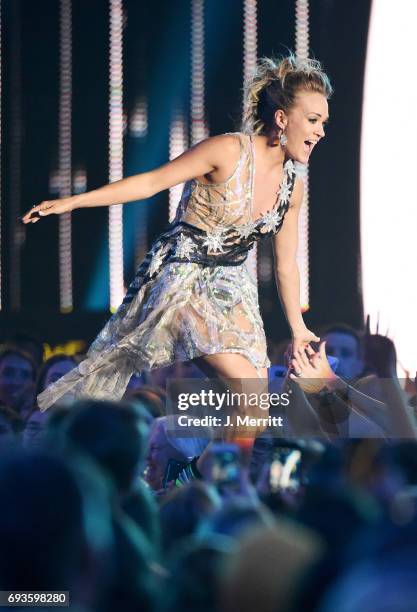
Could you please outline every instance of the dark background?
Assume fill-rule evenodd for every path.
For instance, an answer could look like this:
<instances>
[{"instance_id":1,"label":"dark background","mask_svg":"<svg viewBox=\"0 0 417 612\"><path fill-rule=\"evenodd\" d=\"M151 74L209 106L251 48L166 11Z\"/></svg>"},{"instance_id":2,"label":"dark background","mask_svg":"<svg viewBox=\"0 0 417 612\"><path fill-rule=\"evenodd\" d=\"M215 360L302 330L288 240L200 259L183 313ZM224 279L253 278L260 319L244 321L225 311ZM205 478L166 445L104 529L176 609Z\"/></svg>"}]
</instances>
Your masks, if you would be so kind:
<instances>
[{"instance_id":1,"label":"dark background","mask_svg":"<svg viewBox=\"0 0 417 612\"><path fill-rule=\"evenodd\" d=\"M74 338L92 339L108 317L107 208L97 208L73 213L73 254L74 312L59 314L58 251L58 219L52 216L33 226L19 227L11 205L18 180L20 213L50 196L49 172L58 165L59 37L59 1L53 0L2 0L3 79L2 116L2 308L0 318L1 336L16 328L35 331L51 344ZM330 102L330 122L325 140L315 152L310 163L310 309L304 319L314 330L323 324L340 321L361 327L363 321L359 272L359 154L362 89L370 1L313 0L310 9L310 54L323 62L336 92ZM125 176L155 167L167 160L169 120L173 101L178 99L186 111L189 103L190 43L190 2L185 0L160 0L153 2L125 0L124 61L124 107L129 118L137 95L146 94L149 99L148 136L141 141L125 136ZM73 168L85 167L90 190L108 182L108 2L104 0L73 0ZM205 9L206 110L211 135L239 129L242 94L242 55L243 13L241 0L206 0ZM287 48L294 49L295 3L291 0L259 0L258 5L258 56L285 53ZM149 241L164 227L168 218L168 193L160 194L148 201L125 206L125 280L127 284L135 271L131 231L140 223L147 222ZM273 283L259 290L267 335L278 341L289 334ZM13 304L11 284L20 282L21 304ZM16 264L12 252L20 256L20 269ZM21 164L16 176L16 158Z\"/></svg>"}]
</instances>

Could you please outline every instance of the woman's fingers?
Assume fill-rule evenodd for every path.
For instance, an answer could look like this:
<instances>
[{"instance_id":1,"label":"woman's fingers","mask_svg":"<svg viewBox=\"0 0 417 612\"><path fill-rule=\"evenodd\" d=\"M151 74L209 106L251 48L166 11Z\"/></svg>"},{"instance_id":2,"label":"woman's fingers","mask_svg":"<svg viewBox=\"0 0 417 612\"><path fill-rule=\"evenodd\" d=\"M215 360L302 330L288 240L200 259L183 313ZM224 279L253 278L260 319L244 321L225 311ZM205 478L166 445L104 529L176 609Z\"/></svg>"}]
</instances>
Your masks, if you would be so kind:
<instances>
[{"instance_id":1,"label":"woman's fingers","mask_svg":"<svg viewBox=\"0 0 417 612\"><path fill-rule=\"evenodd\" d=\"M326 341L322 341L324 342L321 342L319 350L320 357L324 359L327 359L326 350Z\"/></svg>"},{"instance_id":2,"label":"woman's fingers","mask_svg":"<svg viewBox=\"0 0 417 612\"><path fill-rule=\"evenodd\" d=\"M34 206L21 218L24 223L36 223L41 217L46 216L55 212L55 201L45 201L38 205Z\"/></svg>"},{"instance_id":3,"label":"woman's fingers","mask_svg":"<svg viewBox=\"0 0 417 612\"><path fill-rule=\"evenodd\" d=\"M301 365L297 360L295 357L294 357L291 362L294 370L297 376L301 375L302 370Z\"/></svg>"},{"instance_id":4,"label":"woman's fingers","mask_svg":"<svg viewBox=\"0 0 417 612\"><path fill-rule=\"evenodd\" d=\"M316 353L310 357L310 362L314 368L320 367L319 366L322 359L321 355L318 352Z\"/></svg>"},{"instance_id":5,"label":"woman's fingers","mask_svg":"<svg viewBox=\"0 0 417 612\"><path fill-rule=\"evenodd\" d=\"M308 356L306 353L306 349L302 349L301 351L300 349L300 359L304 367L308 367L310 364Z\"/></svg>"},{"instance_id":6,"label":"woman's fingers","mask_svg":"<svg viewBox=\"0 0 417 612\"><path fill-rule=\"evenodd\" d=\"M24 215L23 214L22 218L21 218L24 223L27 223L32 221L31 216L35 211L35 208L37 207L34 207Z\"/></svg>"},{"instance_id":7,"label":"woman's fingers","mask_svg":"<svg viewBox=\"0 0 417 612\"><path fill-rule=\"evenodd\" d=\"M38 205L33 207L22 217L22 221L25 223L33 223L39 220L40 213L40 209L41 205Z\"/></svg>"},{"instance_id":8,"label":"woman's fingers","mask_svg":"<svg viewBox=\"0 0 417 612\"><path fill-rule=\"evenodd\" d=\"M311 346L312 345L307 345L306 349L307 355L308 353L309 358L311 358L316 354L314 350Z\"/></svg>"}]
</instances>

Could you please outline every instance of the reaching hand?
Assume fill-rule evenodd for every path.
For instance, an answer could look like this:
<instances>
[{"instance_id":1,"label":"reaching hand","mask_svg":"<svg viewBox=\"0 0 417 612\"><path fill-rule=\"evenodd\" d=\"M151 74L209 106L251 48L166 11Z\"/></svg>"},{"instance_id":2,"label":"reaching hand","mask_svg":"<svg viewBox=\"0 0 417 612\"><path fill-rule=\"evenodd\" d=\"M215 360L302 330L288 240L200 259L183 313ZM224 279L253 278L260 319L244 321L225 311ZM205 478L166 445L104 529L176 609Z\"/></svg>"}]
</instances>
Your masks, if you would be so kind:
<instances>
[{"instance_id":1,"label":"reaching hand","mask_svg":"<svg viewBox=\"0 0 417 612\"><path fill-rule=\"evenodd\" d=\"M60 214L70 212L75 208L73 197L67 197L61 199L45 201L38 205L33 206L22 218L22 222L25 224L32 223L36 223L42 217L52 214Z\"/></svg>"},{"instance_id":2,"label":"reaching hand","mask_svg":"<svg viewBox=\"0 0 417 612\"><path fill-rule=\"evenodd\" d=\"M317 393L325 387L328 381L338 378L333 372L328 362L325 350L325 342L321 342L319 352L315 352L309 345L306 349L300 350L293 354L292 364L294 372L289 375L292 380L296 381L302 390L307 393Z\"/></svg>"},{"instance_id":3,"label":"reaching hand","mask_svg":"<svg viewBox=\"0 0 417 612\"><path fill-rule=\"evenodd\" d=\"M311 342L319 342L321 339L312 332L306 328L305 328L298 332L294 332L292 342L292 350L293 354L297 353L300 350L305 350L309 346Z\"/></svg>"}]
</instances>

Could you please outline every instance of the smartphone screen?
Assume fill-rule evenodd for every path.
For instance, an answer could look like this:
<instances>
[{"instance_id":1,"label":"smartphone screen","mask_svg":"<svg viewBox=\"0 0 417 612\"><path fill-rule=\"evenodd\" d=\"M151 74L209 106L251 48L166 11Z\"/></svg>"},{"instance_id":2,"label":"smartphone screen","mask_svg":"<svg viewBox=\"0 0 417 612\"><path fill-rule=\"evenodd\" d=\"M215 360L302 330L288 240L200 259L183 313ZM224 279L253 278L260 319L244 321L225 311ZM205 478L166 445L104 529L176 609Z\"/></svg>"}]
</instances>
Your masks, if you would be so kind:
<instances>
[{"instance_id":1,"label":"smartphone screen","mask_svg":"<svg viewBox=\"0 0 417 612\"><path fill-rule=\"evenodd\" d=\"M174 459L170 459L167 464L164 475L163 482L163 488L166 488L168 483L176 480L181 471L186 467L187 463L181 462Z\"/></svg>"},{"instance_id":2,"label":"smartphone screen","mask_svg":"<svg viewBox=\"0 0 417 612\"><path fill-rule=\"evenodd\" d=\"M213 445L211 452L211 480L220 491L226 488L231 489L240 488L240 470L239 449L234 445L229 445L221 444L219 445Z\"/></svg>"},{"instance_id":3,"label":"smartphone screen","mask_svg":"<svg viewBox=\"0 0 417 612\"><path fill-rule=\"evenodd\" d=\"M270 468L270 482L269 482L271 491L274 492L284 489L296 489L299 487L300 479L301 457L301 450L284 447L279 448L275 449Z\"/></svg>"}]
</instances>

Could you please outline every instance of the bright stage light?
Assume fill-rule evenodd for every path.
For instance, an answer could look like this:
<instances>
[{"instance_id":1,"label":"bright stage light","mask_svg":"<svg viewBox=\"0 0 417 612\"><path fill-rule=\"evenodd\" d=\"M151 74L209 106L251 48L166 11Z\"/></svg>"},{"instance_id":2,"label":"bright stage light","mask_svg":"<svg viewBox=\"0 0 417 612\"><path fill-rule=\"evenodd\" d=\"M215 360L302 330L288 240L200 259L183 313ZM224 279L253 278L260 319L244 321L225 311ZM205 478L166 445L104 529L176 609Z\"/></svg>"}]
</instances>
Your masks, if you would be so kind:
<instances>
[{"instance_id":1,"label":"bright stage light","mask_svg":"<svg viewBox=\"0 0 417 612\"><path fill-rule=\"evenodd\" d=\"M7 204L8 221L7 228L8 233L11 238L8 242L9 262L7 278L9 293L9 308L13 311L19 311L21 307L21 249L24 238L24 228L18 221L18 217L21 213L22 193L22 157L23 131L22 98L22 32L21 3L9 3L10 11L10 18L9 76L8 80L9 88L9 99L13 101L10 107L8 119L8 132L9 136L8 157L9 178ZM2 3L4 11L6 3Z\"/></svg>"},{"instance_id":2,"label":"bright stage light","mask_svg":"<svg viewBox=\"0 0 417 612\"><path fill-rule=\"evenodd\" d=\"M204 0L192 0L191 11L191 112L191 142L193 145L204 139L209 135L209 131L205 115L205 85L204 52Z\"/></svg>"},{"instance_id":3,"label":"bright stage light","mask_svg":"<svg viewBox=\"0 0 417 612\"><path fill-rule=\"evenodd\" d=\"M304 186L304 192L302 205L300 211L298 229L299 241L297 253L297 261L299 269L300 283L300 302L303 313L309 309L309 175L308 173L309 169L308 165L296 164L296 174L303 180Z\"/></svg>"},{"instance_id":4,"label":"bright stage light","mask_svg":"<svg viewBox=\"0 0 417 612\"><path fill-rule=\"evenodd\" d=\"M0 3L0 310L2 310L2 245L2 218L1 214L2 210L2 193L1 189L2 181L1 167L2 135L2 129L1 131L2 123L1 105L2 95L2 73L1 69L2 65L2 40L1 36L2 26L1 1Z\"/></svg>"},{"instance_id":5,"label":"bright stage light","mask_svg":"<svg viewBox=\"0 0 417 612\"><path fill-rule=\"evenodd\" d=\"M122 55L123 45L123 5L122 0L110 0L110 76L109 83L110 89L109 98L109 183L123 179L123 59ZM124 293L123 270L123 204L109 206L109 257L110 279L110 308L113 313L123 300Z\"/></svg>"},{"instance_id":6,"label":"bright stage light","mask_svg":"<svg viewBox=\"0 0 417 612\"><path fill-rule=\"evenodd\" d=\"M178 108L174 108L173 115L171 119L169 139L169 158L170 160L174 159L183 153L188 147L188 142L186 124L183 113ZM179 184L169 189L169 222L173 221L175 217L177 209L181 196L184 184Z\"/></svg>"},{"instance_id":7,"label":"bright stage light","mask_svg":"<svg viewBox=\"0 0 417 612\"><path fill-rule=\"evenodd\" d=\"M300 275L300 301L303 312L309 309L309 169L308 165L303 165L297 164L297 174L302 177L304 184L304 195L299 218L299 244L297 254L297 259ZM298 59L307 59L309 56L309 0L297 0L295 7L295 52Z\"/></svg>"},{"instance_id":8,"label":"bright stage light","mask_svg":"<svg viewBox=\"0 0 417 612\"><path fill-rule=\"evenodd\" d=\"M361 255L364 314L370 316L373 330L378 320L380 333L389 330L389 337L395 341L400 364L413 373L417 370L416 330L415 313L417 302L416 257L417 203L415 187L415 177L417 165L417 130L415 118L417 103L417 81L414 73L417 54L417 38L414 30L417 17L417 3L403 0L392 3L385 0L373 0L368 40L363 105L361 155Z\"/></svg>"},{"instance_id":9,"label":"bright stage light","mask_svg":"<svg viewBox=\"0 0 417 612\"><path fill-rule=\"evenodd\" d=\"M63 198L71 195L72 172L71 167L71 146L72 142L71 133L72 91L72 23L71 0L61 0L60 7L60 53L59 118L59 171L58 175L59 197ZM65 213L59 216L59 272L60 294L60 311L64 313L71 312L73 308L72 250L72 232L71 213Z\"/></svg>"},{"instance_id":10,"label":"bright stage light","mask_svg":"<svg viewBox=\"0 0 417 612\"><path fill-rule=\"evenodd\" d=\"M244 4L243 9L244 13L243 24L243 82L244 84L252 78L256 67L257 55L257 0L244 0ZM249 271L253 279L257 282L258 278L257 261L257 244L255 243L249 253L246 264ZM262 280L267 282L267 272L270 268L263 261L262 266ZM243 110L245 102L245 98L243 98ZM269 256L265 254L265 259Z\"/></svg>"}]
</instances>

